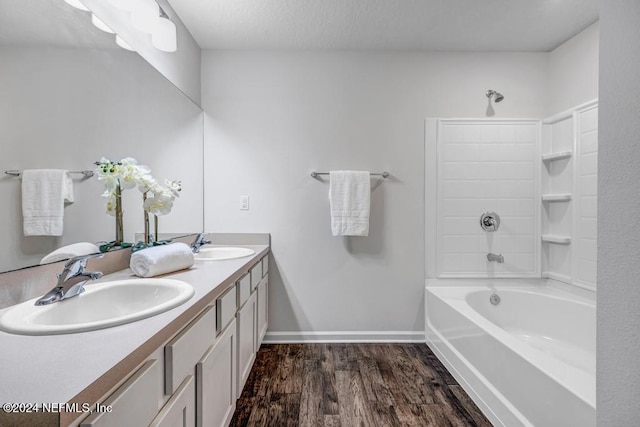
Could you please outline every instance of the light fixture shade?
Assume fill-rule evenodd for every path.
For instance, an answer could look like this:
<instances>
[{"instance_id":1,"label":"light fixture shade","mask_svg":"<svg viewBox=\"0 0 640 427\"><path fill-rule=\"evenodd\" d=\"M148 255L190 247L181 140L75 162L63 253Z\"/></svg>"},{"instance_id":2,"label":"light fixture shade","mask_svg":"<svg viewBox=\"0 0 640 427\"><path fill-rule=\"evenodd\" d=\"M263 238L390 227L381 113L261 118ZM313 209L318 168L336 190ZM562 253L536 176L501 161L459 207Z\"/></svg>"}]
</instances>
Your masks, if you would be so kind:
<instances>
[{"instance_id":1,"label":"light fixture shade","mask_svg":"<svg viewBox=\"0 0 640 427\"><path fill-rule=\"evenodd\" d=\"M89 11L89 9L84 6L80 1L81 0L64 0L66 3L78 9L85 11Z\"/></svg>"},{"instance_id":2,"label":"light fixture shade","mask_svg":"<svg viewBox=\"0 0 640 427\"><path fill-rule=\"evenodd\" d=\"M177 49L177 37L176 26L171 20L166 17L160 17L152 34L151 40L154 47L165 52L175 52Z\"/></svg>"},{"instance_id":3,"label":"light fixture shade","mask_svg":"<svg viewBox=\"0 0 640 427\"><path fill-rule=\"evenodd\" d=\"M94 14L92 12L91 17L91 21L94 26L95 26L99 29L110 34L114 34L116 33Z\"/></svg>"},{"instance_id":4,"label":"light fixture shade","mask_svg":"<svg viewBox=\"0 0 640 427\"><path fill-rule=\"evenodd\" d=\"M108 2L116 8L123 11L130 12L134 9L135 1L131 0L108 0Z\"/></svg>"},{"instance_id":5,"label":"light fixture shade","mask_svg":"<svg viewBox=\"0 0 640 427\"><path fill-rule=\"evenodd\" d=\"M160 18L160 6L153 0L135 0L133 9L131 11L131 20L133 27L142 32L152 34Z\"/></svg>"},{"instance_id":6,"label":"light fixture shade","mask_svg":"<svg viewBox=\"0 0 640 427\"><path fill-rule=\"evenodd\" d=\"M116 35L115 37L116 43L117 45L126 50L131 51L135 51L128 43L123 40L120 36Z\"/></svg>"}]
</instances>

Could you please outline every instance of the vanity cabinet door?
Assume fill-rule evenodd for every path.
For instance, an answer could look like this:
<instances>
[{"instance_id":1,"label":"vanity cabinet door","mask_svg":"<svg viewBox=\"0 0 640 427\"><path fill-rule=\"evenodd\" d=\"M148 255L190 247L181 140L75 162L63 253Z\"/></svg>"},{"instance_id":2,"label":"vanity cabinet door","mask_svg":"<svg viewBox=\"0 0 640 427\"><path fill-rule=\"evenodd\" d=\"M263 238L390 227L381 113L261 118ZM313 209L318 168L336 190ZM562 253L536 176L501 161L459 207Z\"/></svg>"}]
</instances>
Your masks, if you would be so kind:
<instances>
[{"instance_id":1,"label":"vanity cabinet door","mask_svg":"<svg viewBox=\"0 0 640 427\"><path fill-rule=\"evenodd\" d=\"M255 291L244 306L240 308L236 316L238 340L238 374L237 395L238 399L248 377L254 361L256 349L255 347L257 334L257 296Z\"/></svg>"},{"instance_id":2,"label":"vanity cabinet door","mask_svg":"<svg viewBox=\"0 0 640 427\"><path fill-rule=\"evenodd\" d=\"M151 423L148 427L192 427L195 423L195 389L193 376L189 375L180 386Z\"/></svg>"},{"instance_id":3,"label":"vanity cabinet door","mask_svg":"<svg viewBox=\"0 0 640 427\"><path fill-rule=\"evenodd\" d=\"M257 333L256 352L260 348L267 330L268 324L268 276L263 279L258 287L257 292Z\"/></svg>"},{"instance_id":4,"label":"vanity cabinet door","mask_svg":"<svg viewBox=\"0 0 640 427\"><path fill-rule=\"evenodd\" d=\"M218 338L215 343L207 352L196 366L197 426L202 427L212 427L227 426L234 414L236 402L236 386L237 364L236 353L237 349L236 336L236 324L234 319Z\"/></svg>"}]
</instances>

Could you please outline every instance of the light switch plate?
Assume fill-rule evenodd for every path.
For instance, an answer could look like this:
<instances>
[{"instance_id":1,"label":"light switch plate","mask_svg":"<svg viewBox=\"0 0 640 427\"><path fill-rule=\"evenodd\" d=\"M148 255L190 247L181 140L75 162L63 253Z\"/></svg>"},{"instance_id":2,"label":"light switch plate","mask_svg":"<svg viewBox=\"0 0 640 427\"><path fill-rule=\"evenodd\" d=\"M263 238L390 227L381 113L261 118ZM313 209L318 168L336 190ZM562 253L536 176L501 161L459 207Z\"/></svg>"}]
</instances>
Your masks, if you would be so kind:
<instances>
[{"instance_id":1,"label":"light switch plate","mask_svg":"<svg viewBox=\"0 0 640 427\"><path fill-rule=\"evenodd\" d=\"M245 195L244 196L240 196L240 210L249 210L249 196Z\"/></svg>"}]
</instances>

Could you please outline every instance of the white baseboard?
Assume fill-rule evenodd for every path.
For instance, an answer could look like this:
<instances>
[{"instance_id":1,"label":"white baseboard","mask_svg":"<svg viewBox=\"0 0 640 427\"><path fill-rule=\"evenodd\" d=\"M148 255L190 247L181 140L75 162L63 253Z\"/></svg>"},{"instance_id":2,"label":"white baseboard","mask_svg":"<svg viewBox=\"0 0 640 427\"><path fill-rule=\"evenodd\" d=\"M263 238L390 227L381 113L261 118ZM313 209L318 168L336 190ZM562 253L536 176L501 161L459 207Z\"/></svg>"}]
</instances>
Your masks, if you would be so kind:
<instances>
[{"instance_id":1,"label":"white baseboard","mask_svg":"<svg viewBox=\"0 0 640 427\"><path fill-rule=\"evenodd\" d=\"M306 331L273 332L269 331L265 334L264 343L273 344L300 343L422 343L426 342L424 332L420 331L324 331L320 332Z\"/></svg>"}]
</instances>

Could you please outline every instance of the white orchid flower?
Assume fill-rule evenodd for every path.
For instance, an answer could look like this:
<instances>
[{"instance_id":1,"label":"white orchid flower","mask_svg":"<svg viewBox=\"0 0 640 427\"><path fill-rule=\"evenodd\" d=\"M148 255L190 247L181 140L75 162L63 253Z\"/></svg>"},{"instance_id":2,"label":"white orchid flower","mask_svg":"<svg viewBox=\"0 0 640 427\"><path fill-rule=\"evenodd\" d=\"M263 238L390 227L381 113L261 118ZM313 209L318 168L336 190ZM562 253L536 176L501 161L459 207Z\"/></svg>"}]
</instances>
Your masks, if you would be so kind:
<instances>
[{"instance_id":1,"label":"white orchid flower","mask_svg":"<svg viewBox=\"0 0 640 427\"><path fill-rule=\"evenodd\" d=\"M174 197L179 197L179 193L182 189L181 185L181 181L177 180L171 180L165 179L165 181L164 182L168 189Z\"/></svg>"},{"instance_id":2,"label":"white orchid flower","mask_svg":"<svg viewBox=\"0 0 640 427\"><path fill-rule=\"evenodd\" d=\"M147 174L142 174L137 180L138 190L143 193L150 191L157 185L157 181L150 174L146 173Z\"/></svg>"},{"instance_id":3,"label":"white orchid flower","mask_svg":"<svg viewBox=\"0 0 640 427\"><path fill-rule=\"evenodd\" d=\"M173 206L174 197L167 197L161 194L154 194L154 197L149 197L145 200L144 205L144 209L148 212L152 214L160 216L168 214L171 210Z\"/></svg>"},{"instance_id":4,"label":"white orchid flower","mask_svg":"<svg viewBox=\"0 0 640 427\"><path fill-rule=\"evenodd\" d=\"M102 195L107 197L106 208L107 215L108 214L112 216L115 216L116 208L116 197L115 193L107 191Z\"/></svg>"}]
</instances>

